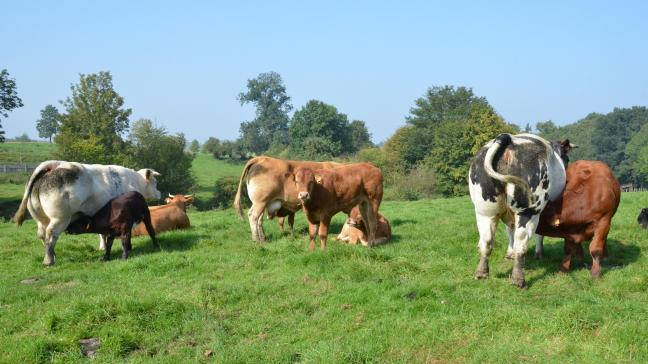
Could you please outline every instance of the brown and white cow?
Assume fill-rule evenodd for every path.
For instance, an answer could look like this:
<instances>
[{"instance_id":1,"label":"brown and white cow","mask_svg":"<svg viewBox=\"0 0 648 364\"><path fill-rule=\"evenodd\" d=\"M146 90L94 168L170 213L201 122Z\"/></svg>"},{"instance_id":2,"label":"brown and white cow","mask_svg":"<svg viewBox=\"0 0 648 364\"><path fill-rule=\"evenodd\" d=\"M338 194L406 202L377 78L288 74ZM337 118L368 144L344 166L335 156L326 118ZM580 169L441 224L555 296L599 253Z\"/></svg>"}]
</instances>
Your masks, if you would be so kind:
<instances>
[{"instance_id":1,"label":"brown and white cow","mask_svg":"<svg viewBox=\"0 0 648 364\"><path fill-rule=\"evenodd\" d=\"M348 214L354 206L358 206L363 220L367 226L368 246L372 246L375 242L378 210L383 197L383 178L381 170L368 163L356 163L330 169L323 169L299 168L295 171L294 180L298 190L298 197L302 202L303 209L309 223L309 249L314 252L315 244L315 236L318 231L318 224L321 249L325 251L328 230L332 217L337 213L342 211Z\"/></svg>"},{"instance_id":2,"label":"brown and white cow","mask_svg":"<svg viewBox=\"0 0 648 364\"><path fill-rule=\"evenodd\" d=\"M235 211L239 217L243 218L243 211L241 203L242 184L246 183L248 195L252 203L248 213L249 222L253 241L265 241L265 235L263 229L263 215L266 210L272 215L283 207L286 211L295 212L301 209L301 202L297 196L297 190L294 179L294 171L301 166L314 169L327 168L332 168L342 165L334 162L318 162L283 160L265 156L259 156L248 161L243 169L234 202Z\"/></svg>"},{"instance_id":3,"label":"brown and white cow","mask_svg":"<svg viewBox=\"0 0 648 364\"><path fill-rule=\"evenodd\" d=\"M351 211L340 233L335 239L341 241L354 245L355 245L359 242L364 246L369 246L367 235L367 228L363 221L359 208L356 206ZM374 242L374 246L390 240L392 235L390 223L382 214L378 213L377 216L377 225L376 236Z\"/></svg>"},{"instance_id":4,"label":"brown and white cow","mask_svg":"<svg viewBox=\"0 0 648 364\"><path fill-rule=\"evenodd\" d=\"M599 161L587 161L581 160L570 164L566 171L567 180L564 192L561 197L549 203L542 212L536 233L545 236L564 238L564 257L560 267L561 272L569 271L572 254L577 254L582 260L583 254L582 242L592 239L588 249L593 259L591 274L593 278L599 278L601 273L600 260L607 255L607 236L609 232L612 219L619 205L621 192L619 183L608 166L604 163ZM536 249L536 256L542 256L542 237L540 236Z\"/></svg>"},{"instance_id":5,"label":"brown and white cow","mask_svg":"<svg viewBox=\"0 0 648 364\"><path fill-rule=\"evenodd\" d=\"M190 228L190 221L186 213L186 207L190 205L193 201L193 196L180 194L174 196L170 195L165 199L166 205L154 206L150 207L151 220L154 229L156 233L179 229L186 229ZM133 228L132 235L135 236L145 235L147 233L144 225L140 223Z\"/></svg>"}]
</instances>

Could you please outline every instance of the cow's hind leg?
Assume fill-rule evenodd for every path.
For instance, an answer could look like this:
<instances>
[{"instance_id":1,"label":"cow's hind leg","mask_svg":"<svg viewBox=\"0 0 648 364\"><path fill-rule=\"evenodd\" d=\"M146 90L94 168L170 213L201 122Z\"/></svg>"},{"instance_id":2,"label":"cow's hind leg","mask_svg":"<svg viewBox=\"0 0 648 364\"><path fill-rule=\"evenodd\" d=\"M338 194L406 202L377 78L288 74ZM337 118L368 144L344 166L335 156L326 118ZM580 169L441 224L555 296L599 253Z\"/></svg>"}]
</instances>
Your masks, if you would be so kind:
<instances>
[{"instance_id":1,"label":"cow's hind leg","mask_svg":"<svg viewBox=\"0 0 648 364\"><path fill-rule=\"evenodd\" d=\"M489 275L489 265L488 260L492 252L496 227L499 218L491 216L487 216L477 213L476 216L477 225L480 238L479 237L478 247L480 255L480 260L475 273L475 279L486 279Z\"/></svg>"},{"instance_id":2,"label":"cow's hind leg","mask_svg":"<svg viewBox=\"0 0 648 364\"><path fill-rule=\"evenodd\" d=\"M265 209L265 205L254 203L248 212L248 217L252 235L252 241L264 241L265 237L263 233L262 220L263 214Z\"/></svg>"},{"instance_id":3,"label":"cow's hind leg","mask_svg":"<svg viewBox=\"0 0 648 364\"><path fill-rule=\"evenodd\" d=\"M594 231L594 235L591 242L589 246L590 255L592 256L592 263L591 274L592 278L600 278L601 274L601 267L600 262L603 257L606 256L607 251L606 244L607 236L609 232L610 228L611 218L609 219L604 219L600 220Z\"/></svg>"},{"instance_id":4,"label":"cow's hind leg","mask_svg":"<svg viewBox=\"0 0 648 364\"><path fill-rule=\"evenodd\" d=\"M60 219L52 218L48 225L45 229L44 240L44 244L45 256L43 262L44 266L49 266L54 265L55 261L55 246L60 235L66 229L70 222L70 219Z\"/></svg>"},{"instance_id":5,"label":"cow's hind leg","mask_svg":"<svg viewBox=\"0 0 648 364\"><path fill-rule=\"evenodd\" d=\"M290 213L288 216L288 225L289 223L291 237L294 237L294 227L295 213Z\"/></svg>"},{"instance_id":6,"label":"cow's hind leg","mask_svg":"<svg viewBox=\"0 0 648 364\"><path fill-rule=\"evenodd\" d=\"M122 254L121 258L125 260L128 259L129 254L132 249L131 240L131 231L129 230L121 236L122 246Z\"/></svg>"},{"instance_id":7,"label":"cow's hind leg","mask_svg":"<svg viewBox=\"0 0 648 364\"><path fill-rule=\"evenodd\" d=\"M150 212L147 208L144 212L142 220L155 248L160 248L160 246L156 238L156 236L154 228L152 224L150 213ZM129 230L129 240L130 242L130 238L131 230Z\"/></svg>"},{"instance_id":8,"label":"cow's hind leg","mask_svg":"<svg viewBox=\"0 0 648 364\"><path fill-rule=\"evenodd\" d=\"M512 260L514 257L514 236L515 230L513 226L508 224L506 226L508 241L508 243L506 255L506 259Z\"/></svg>"},{"instance_id":9,"label":"cow's hind leg","mask_svg":"<svg viewBox=\"0 0 648 364\"><path fill-rule=\"evenodd\" d=\"M526 282L524 276L525 256L530 238L535 234L539 219L539 214L523 214L516 216L516 224L514 248L514 261L511 279L513 284L521 288L526 288Z\"/></svg>"}]
</instances>

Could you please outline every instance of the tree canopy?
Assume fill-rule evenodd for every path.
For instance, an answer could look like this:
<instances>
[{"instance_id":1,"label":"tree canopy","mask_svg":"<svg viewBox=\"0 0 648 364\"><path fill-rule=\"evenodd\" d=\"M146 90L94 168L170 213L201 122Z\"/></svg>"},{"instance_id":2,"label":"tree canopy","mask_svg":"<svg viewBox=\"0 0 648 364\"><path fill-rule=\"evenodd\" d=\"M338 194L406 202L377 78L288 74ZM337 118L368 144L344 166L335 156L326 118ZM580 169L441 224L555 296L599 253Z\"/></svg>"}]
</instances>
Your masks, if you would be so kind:
<instances>
[{"instance_id":1,"label":"tree canopy","mask_svg":"<svg viewBox=\"0 0 648 364\"><path fill-rule=\"evenodd\" d=\"M36 128L39 133L39 137L44 138L48 138L51 143L52 137L57 131L59 122L58 120L60 116L57 108L52 105L48 105L40 111L41 117L37 122Z\"/></svg>"},{"instance_id":2,"label":"tree canopy","mask_svg":"<svg viewBox=\"0 0 648 364\"><path fill-rule=\"evenodd\" d=\"M81 75L79 83L71 86L72 95L62 102L66 112L60 116L60 127L55 140L59 148L60 157L69 160L75 160L80 162L109 164L114 163L123 163L124 157L122 153L124 149L124 141L121 136L128 130L131 108L124 108L124 100L114 89L110 72L103 71L95 74Z\"/></svg>"},{"instance_id":3,"label":"tree canopy","mask_svg":"<svg viewBox=\"0 0 648 364\"><path fill-rule=\"evenodd\" d=\"M238 99L242 106L251 102L256 108L256 116L252 121L242 122L240 128L241 142L244 148L254 153L259 154L264 152L271 148L285 147L288 143L288 128L289 118L288 114L292 109L290 98L286 92L286 88L280 75L276 72L260 73L256 78L248 80L247 91L239 94Z\"/></svg>"},{"instance_id":4,"label":"tree canopy","mask_svg":"<svg viewBox=\"0 0 648 364\"><path fill-rule=\"evenodd\" d=\"M2 69L0 72L0 143L4 143L5 140L4 131L1 123L3 118L7 118L9 112L16 108L23 107L23 102L17 93L17 89L15 79L12 79L6 69Z\"/></svg>"}]
</instances>

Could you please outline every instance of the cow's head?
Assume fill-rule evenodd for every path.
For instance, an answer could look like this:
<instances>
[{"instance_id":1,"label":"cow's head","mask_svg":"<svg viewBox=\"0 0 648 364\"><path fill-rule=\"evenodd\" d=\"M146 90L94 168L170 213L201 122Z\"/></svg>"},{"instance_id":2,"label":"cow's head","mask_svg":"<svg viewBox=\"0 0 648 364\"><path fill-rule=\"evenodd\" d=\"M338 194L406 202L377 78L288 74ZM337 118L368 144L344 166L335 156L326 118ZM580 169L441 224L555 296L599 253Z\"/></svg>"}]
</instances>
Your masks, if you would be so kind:
<instances>
[{"instance_id":1,"label":"cow's head","mask_svg":"<svg viewBox=\"0 0 648 364\"><path fill-rule=\"evenodd\" d=\"M192 204L194 200L193 195L181 195L183 194L173 195L169 194L169 195L166 199L165 197L165 202L166 204L175 203L181 203L185 205L186 206L188 206Z\"/></svg>"},{"instance_id":2,"label":"cow's head","mask_svg":"<svg viewBox=\"0 0 648 364\"><path fill-rule=\"evenodd\" d=\"M560 157L563 162L565 168L567 168L569 161L568 153L573 149L579 147L576 145L571 143L568 138L564 140L557 142L552 142L553 149Z\"/></svg>"},{"instance_id":3,"label":"cow's head","mask_svg":"<svg viewBox=\"0 0 648 364\"><path fill-rule=\"evenodd\" d=\"M82 216L78 218L69 224L66 230L67 233L72 234L83 234L89 232L91 226L92 218L86 215L82 215Z\"/></svg>"},{"instance_id":4,"label":"cow's head","mask_svg":"<svg viewBox=\"0 0 648 364\"><path fill-rule=\"evenodd\" d=\"M161 175L154 170L146 168L147 169L142 169L137 172L144 178L145 182L142 191L138 191L143 195L145 199L154 199L158 200L161 198L161 194L157 188L157 182L156 177Z\"/></svg>"},{"instance_id":5,"label":"cow's head","mask_svg":"<svg viewBox=\"0 0 648 364\"><path fill-rule=\"evenodd\" d=\"M312 169L308 168L298 168L294 174L294 181L296 185L297 189L297 197L304 203L310 200L315 184L321 181L321 177L315 175Z\"/></svg>"},{"instance_id":6,"label":"cow's head","mask_svg":"<svg viewBox=\"0 0 648 364\"><path fill-rule=\"evenodd\" d=\"M643 208L640 213L637 220L638 222L643 228L648 229L648 208Z\"/></svg>"},{"instance_id":7,"label":"cow's head","mask_svg":"<svg viewBox=\"0 0 648 364\"><path fill-rule=\"evenodd\" d=\"M363 220L362 221L362 216L358 207L356 206L351 210L347 219L347 224L348 224L357 228L362 228Z\"/></svg>"}]
</instances>

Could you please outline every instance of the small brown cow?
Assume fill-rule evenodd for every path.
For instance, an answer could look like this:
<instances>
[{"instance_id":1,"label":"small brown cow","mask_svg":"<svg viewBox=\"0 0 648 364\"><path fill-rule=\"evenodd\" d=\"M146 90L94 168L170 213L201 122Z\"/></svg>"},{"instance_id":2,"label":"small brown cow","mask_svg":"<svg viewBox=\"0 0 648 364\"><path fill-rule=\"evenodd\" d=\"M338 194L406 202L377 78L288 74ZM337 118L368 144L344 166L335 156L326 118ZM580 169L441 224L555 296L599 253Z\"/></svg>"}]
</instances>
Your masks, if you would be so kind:
<instances>
[{"instance_id":1,"label":"small brown cow","mask_svg":"<svg viewBox=\"0 0 648 364\"><path fill-rule=\"evenodd\" d=\"M597 278L601 276L600 259L607 256L607 245L606 240L610 229L611 221L619 205L621 192L619 183L608 166L604 163L599 161L576 161L566 169L567 182L562 197L550 202L541 214L539 226L536 231L538 235L564 238L564 256L560 269L563 273L569 270L571 261L571 256L575 253L582 258L583 254L582 243L587 240L592 239L589 249L593 261L591 271L592 278ZM538 241L536 252L537 257L542 255L542 240Z\"/></svg>"},{"instance_id":2,"label":"small brown cow","mask_svg":"<svg viewBox=\"0 0 648 364\"><path fill-rule=\"evenodd\" d=\"M188 229L190 226L190 222L186 212L186 206L189 206L193 201L192 195L183 195L179 194L174 196L170 195L165 199L166 205L156 206L150 207L151 220L154 229L157 234L165 231L180 229ZM145 225L144 227L141 223L133 228L132 235L134 236L138 236L146 234Z\"/></svg>"},{"instance_id":3,"label":"small brown cow","mask_svg":"<svg viewBox=\"0 0 648 364\"><path fill-rule=\"evenodd\" d=\"M351 211L340 233L336 238L337 240L349 243L350 244L355 245L359 242L364 246L368 246L367 231L365 224L363 222L359 208L356 206ZM374 245L383 243L391 239L391 227L389 222L382 214L378 213L376 237L375 236Z\"/></svg>"},{"instance_id":4,"label":"small brown cow","mask_svg":"<svg viewBox=\"0 0 648 364\"><path fill-rule=\"evenodd\" d=\"M107 235L104 259L109 261L112 245L115 237L119 236L121 238L123 250L122 255L122 259L127 259L129 253L132 248L131 243L131 230L134 225L140 221L142 221L155 247L159 247L151 221L151 218L148 207L144 198L139 192L131 191L123 194L113 199L103 207L92 217L84 215L80 217L67 226L66 231L71 234L99 233L97 234Z\"/></svg>"},{"instance_id":5,"label":"small brown cow","mask_svg":"<svg viewBox=\"0 0 648 364\"><path fill-rule=\"evenodd\" d=\"M284 233L285 218L288 217L288 221L290 229L291 235L295 236L294 235L294 225L295 213L283 207L278 210L273 212L268 211L268 219L272 219L276 216L278 219L278 225L279 223L281 233Z\"/></svg>"},{"instance_id":6,"label":"small brown cow","mask_svg":"<svg viewBox=\"0 0 648 364\"><path fill-rule=\"evenodd\" d=\"M368 245L373 246L376 234L378 210L383 196L383 178L382 173L379 169L368 163L357 163L330 169L321 169L299 168L295 170L294 179L298 192L297 196L301 202L309 224L309 250L314 252L315 244L315 236L318 231L318 223L321 249L325 251L328 230L332 217L337 213L342 211L348 214L354 206L359 206L363 221L367 224L368 236Z\"/></svg>"}]
</instances>

